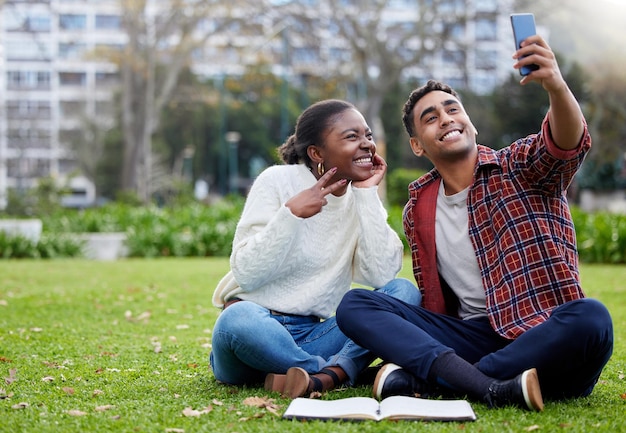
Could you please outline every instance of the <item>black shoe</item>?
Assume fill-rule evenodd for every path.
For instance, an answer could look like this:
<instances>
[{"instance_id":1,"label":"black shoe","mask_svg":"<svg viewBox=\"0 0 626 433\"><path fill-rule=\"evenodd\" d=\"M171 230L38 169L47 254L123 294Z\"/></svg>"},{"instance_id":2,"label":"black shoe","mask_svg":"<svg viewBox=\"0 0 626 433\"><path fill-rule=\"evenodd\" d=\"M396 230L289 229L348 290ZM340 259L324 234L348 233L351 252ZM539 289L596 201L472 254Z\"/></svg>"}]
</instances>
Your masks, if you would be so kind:
<instances>
[{"instance_id":1,"label":"black shoe","mask_svg":"<svg viewBox=\"0 0 626 433\"><path fill-rule=\"evenodd\" d=\"M427 389L426 383L420 380L397 365L392 363L388 363L382 367L376 376L373 386L373 393L374 397L381 400L387 397L395 395L417 397L424 397Z\"/></svg>"},{"instance_id":2,"label":"black shoe","mask_svg":"<svg viewBox=\"0 0 626 433\"><path fill-rule=\"evenodd\" d=\"M489 388L489 393L483 398L489 407L495 407L512 405L535 411L542 411L544 406L536 369L532 368L512 379L503 381L494 381Z\"/></svg>"}]
</instances>

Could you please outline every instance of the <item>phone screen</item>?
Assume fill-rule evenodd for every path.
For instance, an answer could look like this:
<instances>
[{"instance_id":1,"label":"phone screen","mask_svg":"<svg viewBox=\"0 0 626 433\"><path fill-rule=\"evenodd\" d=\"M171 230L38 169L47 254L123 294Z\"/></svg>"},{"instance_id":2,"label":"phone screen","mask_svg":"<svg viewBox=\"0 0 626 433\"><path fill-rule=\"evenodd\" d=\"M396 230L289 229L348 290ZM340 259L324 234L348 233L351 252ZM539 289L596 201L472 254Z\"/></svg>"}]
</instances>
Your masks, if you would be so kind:
<instances>
[{"instance_id":1,"label":"phone screen","mask_svg":"<svg viewBox=\"0 0 626 433\"><path fill-rule=\"evenodd\" d=\"M521 47L521 42L530 36L535 35L536 31L534 16L532 13L523 13L521 14L513 14L510 16L515 42L515 48L518 49ZM523 76L527 75L533 71L538 69L537 65L532 64L523 67L519 69L520 74Z\"/></svg>"}]
</instances>

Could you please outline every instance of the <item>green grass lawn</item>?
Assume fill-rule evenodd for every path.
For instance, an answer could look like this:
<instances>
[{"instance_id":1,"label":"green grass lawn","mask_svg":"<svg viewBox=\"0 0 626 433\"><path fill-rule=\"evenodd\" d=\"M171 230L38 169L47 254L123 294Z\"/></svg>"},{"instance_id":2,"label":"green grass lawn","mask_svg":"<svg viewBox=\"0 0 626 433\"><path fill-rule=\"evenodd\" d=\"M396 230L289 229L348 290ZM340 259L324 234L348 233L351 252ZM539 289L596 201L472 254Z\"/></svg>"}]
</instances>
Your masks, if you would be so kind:
<instances>
[{"instance_id":1,"label":"green grass lawn","mask_svg":"<svg viewBox=\"0 0 626 433\"><path fill-rule=\"evenodd\" d=\"M591 397L568 402L547 402L544 413L534 413L511 408L491 410L480 404L472 404L479 420L470 423L380 422L309 422L287 421L279 418L290 401L261 389L238 389L217 384L207 366L213 325L219 312L211 303L213 288L228 268L228 259L167 259L97 262L82 260L46 261L0 261L0 432L262 432L283 431L306 432L404 432L410 430L432 432L621 432L626 431L626 266L585 265L582 269L583 284L588 295L604 302L613 314L616 342L614 354ZM324 395L324 399L371 395L368 387L332 391ZM272 399L269 409L249 404L252 396L265 403ZM410 278L410 264L407 258L402 275Z\"/></svg>"}]
</instances>

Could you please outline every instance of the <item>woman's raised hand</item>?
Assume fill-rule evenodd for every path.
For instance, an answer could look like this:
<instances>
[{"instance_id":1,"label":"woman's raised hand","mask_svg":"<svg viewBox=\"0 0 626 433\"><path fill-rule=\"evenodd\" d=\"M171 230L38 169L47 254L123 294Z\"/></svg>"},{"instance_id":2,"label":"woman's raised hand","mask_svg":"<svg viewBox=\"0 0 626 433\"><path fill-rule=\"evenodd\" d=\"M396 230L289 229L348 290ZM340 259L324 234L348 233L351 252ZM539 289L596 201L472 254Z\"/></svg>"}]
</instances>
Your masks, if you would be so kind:
<instances>
[{"instance_id":1,"label":"woman's raised hand","mask_svg":"<svg viewBox=\"0 0 626 433\"><path fill-rule=\"evenodd\" d=\"M330 169L311 187L302 191L287 201L285 205L296 216L302 218L308 218L320 212L327 203L326 195L331 194L346 185L347 179L342 179L329 185L328 184L335 173L337 169L334 167Z\"/></svg>"}]
</instances>

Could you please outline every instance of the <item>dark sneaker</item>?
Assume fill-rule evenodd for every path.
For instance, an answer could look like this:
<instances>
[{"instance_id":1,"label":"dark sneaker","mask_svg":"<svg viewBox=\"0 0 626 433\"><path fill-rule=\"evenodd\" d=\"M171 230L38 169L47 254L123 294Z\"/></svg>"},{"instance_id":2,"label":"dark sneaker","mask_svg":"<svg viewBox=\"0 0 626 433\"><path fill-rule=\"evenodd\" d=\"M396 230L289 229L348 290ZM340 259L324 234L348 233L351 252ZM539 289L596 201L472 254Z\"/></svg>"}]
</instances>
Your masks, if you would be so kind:
<instances>
[{"instance_id":1,"label":"dark sneaker","mask_svg":"<svg viewBox=\"0 0 626 433\"><path fill-rule=\"evenodd\" d=\"M489 407L496 407L512 405L535 411L542 411L544 406L537 373L536 369L532 368L512 379L503 381L494 381L489 388L489 393L483 398Z\"/></svg>"},{"instance_id":2,"label":"dark sneaker","mask_svg":"<svg viewBox=\"0 0 626 433\"><path fill-rule=\"evenodd\" d=\"M381 400L387 397L396 395L405 396L418 397L423 396L427 388L426 383L420 380L397 365L392 363L388 363L381 368L376 376L373 386L373 393L374 397Z\"/></svg>"}]
</instances>

